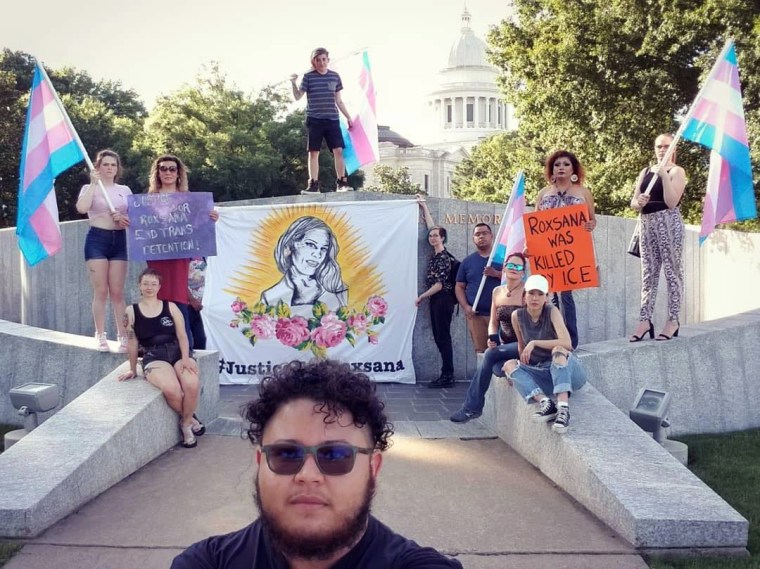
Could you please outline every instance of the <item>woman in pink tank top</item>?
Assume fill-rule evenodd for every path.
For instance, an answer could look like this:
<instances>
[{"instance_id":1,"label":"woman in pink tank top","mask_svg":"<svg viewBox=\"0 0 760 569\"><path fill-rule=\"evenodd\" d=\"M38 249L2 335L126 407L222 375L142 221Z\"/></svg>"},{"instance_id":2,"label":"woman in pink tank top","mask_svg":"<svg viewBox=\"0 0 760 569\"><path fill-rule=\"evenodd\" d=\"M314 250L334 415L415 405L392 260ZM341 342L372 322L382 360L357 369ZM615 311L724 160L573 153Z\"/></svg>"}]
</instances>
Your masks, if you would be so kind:
<instances>
[{"instance_id":1,"label":"woman in pink tank top","mask_svg":"<svg viewBox=\"0 0 760 569\"><path fill-rule=\"evenodd\" d=\"M90 174L90 184L83 186L76 203L77 212L88 215L90 226L85 242L85 260L93 293L92 311L95 328L95 339L98 350L105 352L109 351L105 326L106 301L110 298L117 329L118 352L126 354L127 340L123 319L125 311L124 286L127 268L126 227L130 224L127 214L128 196L132 194L129 187L115 183L122 170L119 156L116 152L106 149L97 153L94 165L94 169Z\"/></svg>"}]
</instances>

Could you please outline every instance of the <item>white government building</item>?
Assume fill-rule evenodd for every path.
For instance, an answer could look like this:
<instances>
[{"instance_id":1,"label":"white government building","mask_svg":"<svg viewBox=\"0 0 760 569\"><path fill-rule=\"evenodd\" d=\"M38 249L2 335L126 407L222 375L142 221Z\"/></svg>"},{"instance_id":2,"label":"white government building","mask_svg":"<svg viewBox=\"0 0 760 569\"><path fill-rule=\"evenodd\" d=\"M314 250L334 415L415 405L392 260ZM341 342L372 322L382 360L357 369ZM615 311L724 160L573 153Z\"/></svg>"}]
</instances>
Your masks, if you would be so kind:
<instances>
[{"instance_id":1,"label":"white government building","mask_svg":"<svg viewBox=\"0 0 760 569\"><path fill-rule=\"evenodd\" d=\"M380 163L394 168L407 167L412 180L432 197L451 198L452 177L457 164L467 157L473 146L487 137L516 127L512 106L502 100L496 81L499 70L487 61L485 42L476 36L470 26L471 15L465 7L461 17L462 23L461 34L451 47L447 66L437 75L437 88L428 95L428 104L435 127L429 136L430 142L416 145L387 126L379 126ZM376 184L372 166L365 169L365 187Z\"/></svg>"}]
</instances>

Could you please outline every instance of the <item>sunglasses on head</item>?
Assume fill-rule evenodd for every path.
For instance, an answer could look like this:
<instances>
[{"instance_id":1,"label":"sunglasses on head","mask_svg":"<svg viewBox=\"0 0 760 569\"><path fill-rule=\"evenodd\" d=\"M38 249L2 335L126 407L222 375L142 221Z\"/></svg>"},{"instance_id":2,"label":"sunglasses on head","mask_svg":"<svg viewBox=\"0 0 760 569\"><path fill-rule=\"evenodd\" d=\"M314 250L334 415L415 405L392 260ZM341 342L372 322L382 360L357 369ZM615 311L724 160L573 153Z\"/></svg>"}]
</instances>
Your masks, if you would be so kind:
<instances>
[{"instance_id":1,"label":"sunglasses on head","mask_svg":"<svg viewBox=\"0 0 760 569\"><path fill-rule=\"evenodd\" d=\"M163 173L168 172L174 173L178 170L177 166L163 166L163 165L158 167L158 170Z\"/></svg>"},{"instance_id":2,"label":"sunglasses on head","mask_svg":"<svg viewBox=\"0 0 760 569\"><path fill-rule=\"evenodd\" d=\"M261 449L265 456L270 470L279 475L295 475L301 470L306 460L307 455L312 454L321 473L330 476L338 476L350 473L354 467L356 452L371 455L374 450L373 448L363 448L343 443L336 443L311 446L306 446L293 443L279 443L281 444L262 445Z\"/></svg>"},{"instance_id":3,"label":"sunglasses on head","mask_svg":"<svg viewBox=\"0 0 760 569\"><path fill-rule=\"evenodd\" d=\"M506 263L505 268L511 270L521 271L525 268L523 264L518 264L510 262Z\"/></svg>"}]
</instances>

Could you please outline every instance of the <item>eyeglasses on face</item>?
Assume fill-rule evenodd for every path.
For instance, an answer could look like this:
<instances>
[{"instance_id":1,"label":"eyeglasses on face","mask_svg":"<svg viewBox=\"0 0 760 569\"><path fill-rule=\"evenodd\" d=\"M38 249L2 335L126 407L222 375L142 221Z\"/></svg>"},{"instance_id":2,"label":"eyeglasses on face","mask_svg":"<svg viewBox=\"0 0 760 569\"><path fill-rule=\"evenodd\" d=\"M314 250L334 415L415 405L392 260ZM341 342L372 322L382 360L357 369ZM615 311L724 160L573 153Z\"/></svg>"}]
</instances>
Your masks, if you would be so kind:
<instances>
[{"instance_id":1,"label":"eyeglasses on face","mask_svg":"<svg viewBox=\"0 0 760 569\"><path fill-rule=\"evenodd\" d=\"M174 173L176 173L178 169L177 166L171 165L173 166L166 166L162 165L158 167L158 170L163 173L169 172Z\"/></svg>"},{"instance_id":2,"label":"eyeglasses on face","mask_svg":"<svg viewBox=\"0 0 760 569\"><path fill-rule=\"evenodd\" d=\"M523 264L518 264L510 262L506 263L505 268L510 270L521 271L525 268Z\"/></svg>"},{"instance_id":3,"label":"eyeglasses on face","mask_svg":"<svg viewBox=\"0 0 760 569\"><path fill-rule=\"evenodd\" d=\"M374 450L373 448L364 448L342 443L327 444L312 446L306 446L293 443L279 443L281 444L262 445L261 449L265 456L270 470L279 475L295 475L301 470L306 460L307 455L312 454L321 473L328 476L338 476L347 474L351 472L355 463L356 453L361 453L371 455Z\"/></svg>"}]
</instances>

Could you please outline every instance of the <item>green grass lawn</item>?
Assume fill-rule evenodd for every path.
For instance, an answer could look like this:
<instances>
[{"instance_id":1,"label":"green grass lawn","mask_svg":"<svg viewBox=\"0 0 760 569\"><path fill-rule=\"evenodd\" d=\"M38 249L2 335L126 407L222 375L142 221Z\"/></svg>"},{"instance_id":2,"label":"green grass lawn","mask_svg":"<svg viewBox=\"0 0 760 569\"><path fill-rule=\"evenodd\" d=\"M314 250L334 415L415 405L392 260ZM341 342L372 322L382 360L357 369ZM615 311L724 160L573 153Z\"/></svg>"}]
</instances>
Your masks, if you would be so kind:
<instances>
[{"instance_id":1,"label":"green grass lawn","mask_svg":"<svg viewBox=\"0 0 760 569\"><path fill-rule=\"evenodd\" d=\"M0 568L16 553L22 548L22 544L9 541L0 541Z\"/></svg>"},{"instance_id":2,"label":"green grass lawn","mask_svg":"<svg viewBox=\"0 0 760 569\"><path fill-rule=\"evenodd\" d=\"M4 446L3 442L4 436L7 432L19 429L22 427L12 425L0 424L0 454L4 450Z\"/></svg>"},{"instance_id":3,"label":"green grass lawn","mask_svg":"<svg viewBox=\"0 0 760 569\"><path fill-rule=\"evenodd\" d=\"M748 548L752 557L742 559L704 558L674 561L653 561L650 566L654 569L760 569L760 430L712 435L701 435L678 438L689 445L689 468L701 479L749 521L749 533Z\"/></svg>"}]
</instances>

